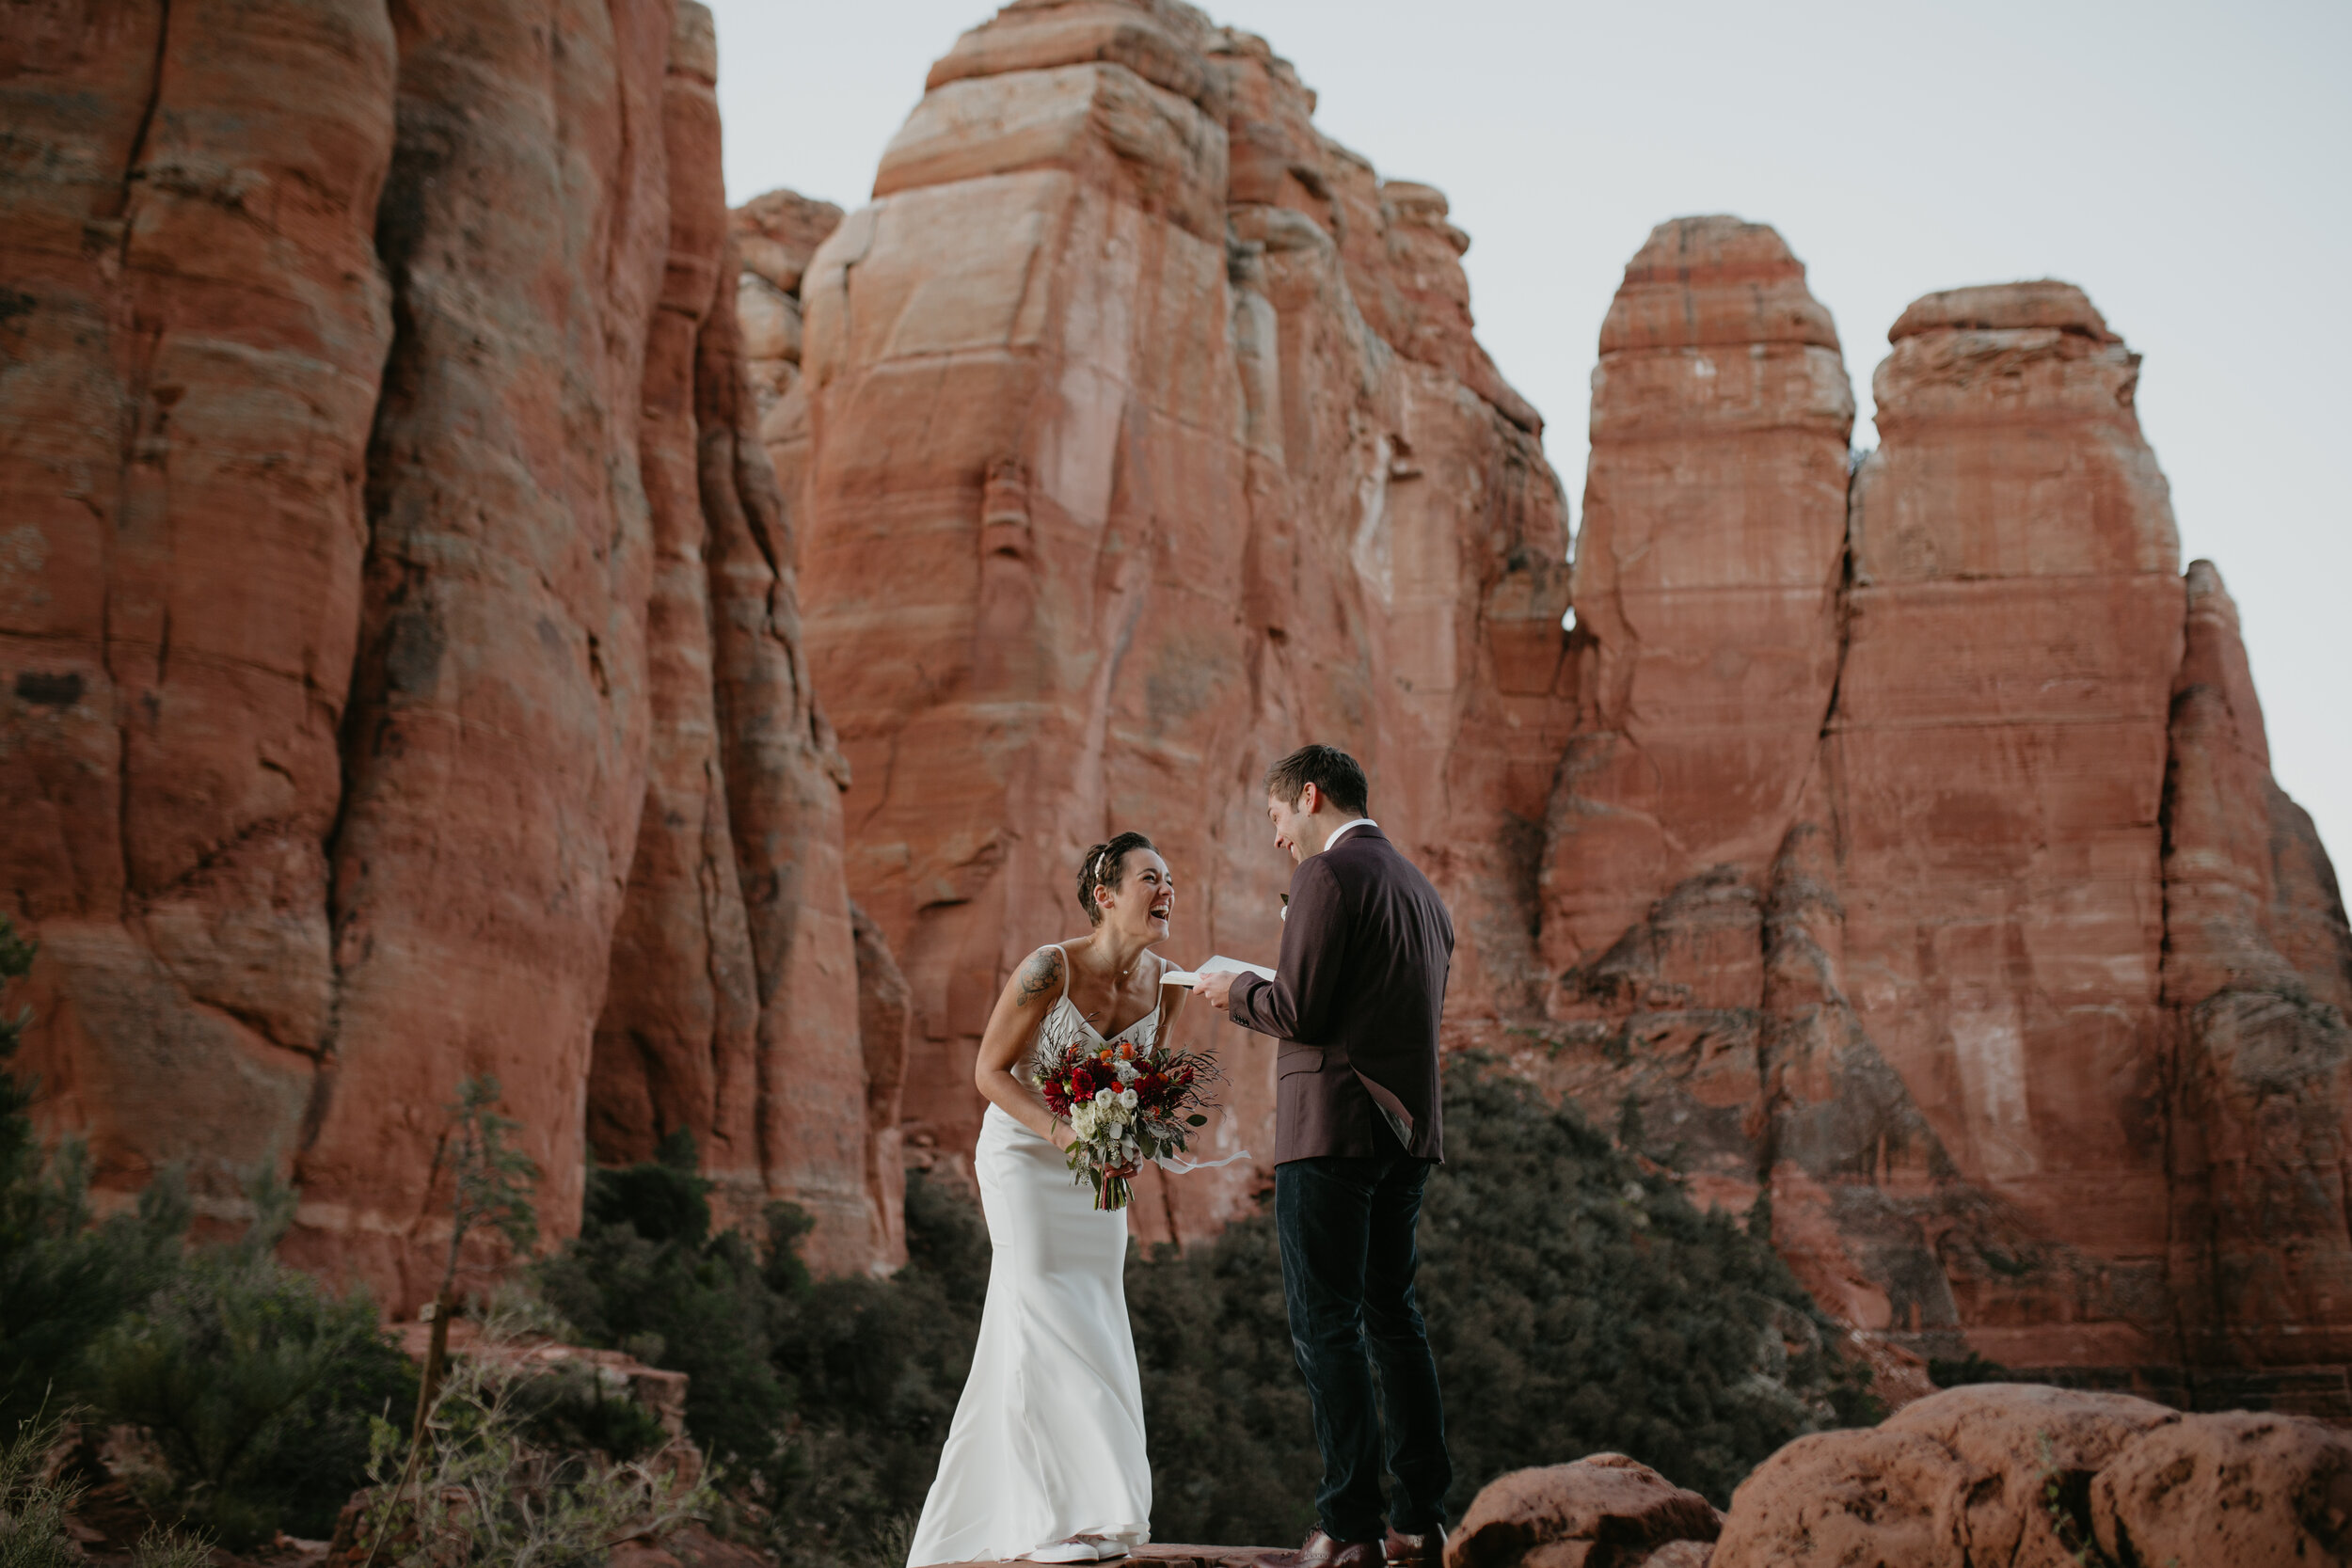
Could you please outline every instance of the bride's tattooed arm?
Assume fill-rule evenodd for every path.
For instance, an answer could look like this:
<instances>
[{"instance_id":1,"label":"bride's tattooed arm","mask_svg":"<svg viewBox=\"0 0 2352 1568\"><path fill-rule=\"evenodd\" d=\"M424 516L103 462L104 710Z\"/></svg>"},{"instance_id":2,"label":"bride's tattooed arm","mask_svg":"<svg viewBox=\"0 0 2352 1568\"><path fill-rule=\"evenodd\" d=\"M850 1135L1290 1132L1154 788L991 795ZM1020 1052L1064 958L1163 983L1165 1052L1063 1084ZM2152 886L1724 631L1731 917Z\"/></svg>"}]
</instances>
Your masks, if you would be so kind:
<instances>
[{"instance_id":1,"label":"bride's tattooed arm","mask_svg":"<svg viewBox=\"0 0 2352 1568\"><path fill-rule=\"evenodd\" d=\"M988 1021L974 1065L974 1084L991 1103L1040 1136L1064 1148L1070 1135L1067 1124L1055 1117L1026 1077L1024 1063L1038 1029L1061 994L1065 960L1061 948L1047 945L1035 951L1007 981Z\"/></svg>"},{"instance_id":2,"label":"bride's tattooed arm","mask_svg":"<svg viewBox=\"0 0 2352 1568\"><path fill-rule=\"evenodd\" d=\"M1057 987L1062 974L1062 954L1058 947L1050 946L1039 949L1019 971L1017 998L1019 1006L1025 1007Z\"/></svg>"}]
</instances>

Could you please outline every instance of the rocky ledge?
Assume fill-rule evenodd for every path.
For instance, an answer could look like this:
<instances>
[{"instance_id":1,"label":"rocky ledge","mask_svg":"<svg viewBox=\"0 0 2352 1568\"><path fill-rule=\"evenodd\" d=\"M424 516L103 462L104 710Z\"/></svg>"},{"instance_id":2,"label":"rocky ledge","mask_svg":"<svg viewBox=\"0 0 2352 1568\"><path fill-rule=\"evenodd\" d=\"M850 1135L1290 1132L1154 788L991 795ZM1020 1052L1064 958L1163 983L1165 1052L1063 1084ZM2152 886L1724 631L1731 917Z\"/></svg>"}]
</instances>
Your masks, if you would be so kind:
<instances>
[{"instance_id":1,"label":"rocky ledge","mask_svg":"<svg viewBox=\"0 0 2352 1568\"><path fill-rule=\"evenodd\" d=\"M1447 1555L1447 1568L2054 1568L2079 1563L2127 1568L2344 1564L2352 1551L2352 1439L2313 1419L2251 1411L2190 1416L2133 1397L2022 1385L1982 1385L1949 1390L1912 1404L1876 1428L1828 1432L1795 1440L1765 1462L1737 1489L1726 1515L1634 1461L1610 1454L1502 1477L1478 1495Z\"/></svg>"},{"instance_id":2,"label":"rocky ledge","mask_svg":"<svg viewBox=\"0 0 2352 1568\"><path fill-rule=\"evenodd\" d=\"M2192 1416L2129 1396L1995 1383L1947 1390L1910 1405L1877 1427L1816 1433L1790 1443L1756 1469L1735 1493L1727 1514L1639 1462L1613 1452L1503 1475L1480 1491L1448 1546L1445 1568L2278 1568L2345 1564L2352 1557L2352 1436L2310 1418L2244 1411ZM1270 1548L1152 1544L1130 1560L1160 1568L1256 1568Z\"/></svg>"}]
</instances>

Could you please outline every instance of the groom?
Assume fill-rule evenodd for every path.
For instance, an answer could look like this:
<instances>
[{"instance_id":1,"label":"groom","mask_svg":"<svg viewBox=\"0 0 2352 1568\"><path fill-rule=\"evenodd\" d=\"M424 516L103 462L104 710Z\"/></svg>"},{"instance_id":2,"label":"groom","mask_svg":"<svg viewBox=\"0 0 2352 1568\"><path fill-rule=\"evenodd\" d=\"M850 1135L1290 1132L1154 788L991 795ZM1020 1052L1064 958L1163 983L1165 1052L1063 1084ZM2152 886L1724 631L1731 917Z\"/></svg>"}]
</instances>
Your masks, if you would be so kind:
<instances>
[{"instance_id":1,"label":"groom","mask_svg":"<svg viewBox=\"0 0 2352 1568\"><path fill-rule=\"evenodd\" d=\"M1417 1221L1428 1170L1441 1159L1438 1029L1454 942L1452 920L1433 887L1367 816L1366 775L1351 756L1329 746L1309 745L1279 760L1263 781L1277 844L1295 860L1276 979L1223 973L1204 974L1197 992L1245 1027L1279 1039L1275 1204L1290 1324L1324 1464L1316 1528L1299 1551L1266 1557L1266 1568L1440 1568L1445 1540L1443 1500L1452 1479L1438 1381L1414 1289ZM1393 1519L1384 1530L1382 1414L1386 1412L1386 1465L1397 1481Z\"/></svg>"}]
</instances>

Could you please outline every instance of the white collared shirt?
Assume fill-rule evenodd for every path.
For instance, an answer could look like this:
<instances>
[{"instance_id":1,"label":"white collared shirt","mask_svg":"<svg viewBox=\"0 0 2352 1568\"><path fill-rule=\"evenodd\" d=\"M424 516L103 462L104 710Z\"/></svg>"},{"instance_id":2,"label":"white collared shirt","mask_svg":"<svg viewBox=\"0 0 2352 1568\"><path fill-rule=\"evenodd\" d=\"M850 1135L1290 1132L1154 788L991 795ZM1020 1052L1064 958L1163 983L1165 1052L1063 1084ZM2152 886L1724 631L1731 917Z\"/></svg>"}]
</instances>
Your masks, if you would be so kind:
<instances>
[{"instance_id":1,"label":"white collared shirt","mask_svg":"<svg viewBox=\"0 0 2352 1568\"><path fill-rule=\"evenodd\" d=\"M1343 834L1359 827L1367 827L1377 828L1377 822L1367 816L1358 816L1336 827L1327 839L1323 849L1327 850L1335 845Z\"/></svg>"}]
</instances>

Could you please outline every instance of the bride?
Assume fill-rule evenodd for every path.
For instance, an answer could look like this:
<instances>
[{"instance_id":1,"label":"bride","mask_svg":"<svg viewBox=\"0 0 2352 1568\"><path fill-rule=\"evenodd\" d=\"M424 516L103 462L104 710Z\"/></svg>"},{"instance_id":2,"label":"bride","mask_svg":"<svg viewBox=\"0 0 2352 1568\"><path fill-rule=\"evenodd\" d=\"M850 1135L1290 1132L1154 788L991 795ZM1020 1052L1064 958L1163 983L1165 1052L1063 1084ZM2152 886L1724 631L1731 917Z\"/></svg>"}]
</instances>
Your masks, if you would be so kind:
<instances>
[{"instance_id":1,"label":"bride","mask_svg":"<svg viewBox=\"0 0 2352 1568\"><path fill-rule=\"evenodd\" d=\"M1148 950L1168 938L1174 888L1166 863L1144 835L1128 832L1090 849L1081 863L1076 891L1093 928L1085 937L1038 949L1005 986L980 1042L974 1082L989 1101L974 1161L993 1253L975 1359L907 1560L911 1568L992 1559L1070 1564L1114 1559L1147 1542L1152 1492L1138 1375L1121 1282L1128 1230L1125 1210L1095 1211L1092 1188L1075 1181L1063 1158L1072 1129L1050 1113L1030 1081L1039 1058L1077 1039L1147 1046L1173 1022L1188 991L1159 983L1172 966Z\"/></svg>"}]
</instances>

